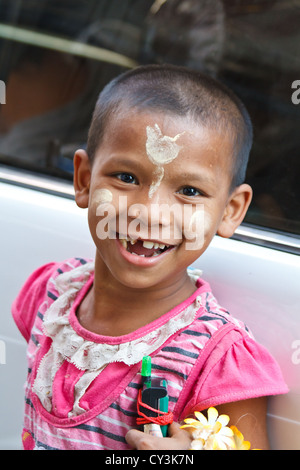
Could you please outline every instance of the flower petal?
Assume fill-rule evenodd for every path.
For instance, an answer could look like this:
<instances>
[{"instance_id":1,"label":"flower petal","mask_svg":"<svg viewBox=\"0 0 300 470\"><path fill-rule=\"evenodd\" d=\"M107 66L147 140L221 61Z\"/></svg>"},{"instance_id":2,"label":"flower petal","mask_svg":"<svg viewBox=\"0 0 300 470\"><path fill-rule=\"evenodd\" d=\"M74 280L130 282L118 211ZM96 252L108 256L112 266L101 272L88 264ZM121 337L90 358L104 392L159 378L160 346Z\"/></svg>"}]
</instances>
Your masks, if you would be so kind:
<instances>
[{"instance_id":1,"label":"flower petal","mask_svg":"<svg viewBox=\"0 0 300 470\"><path fill-rule=\"evenodd\" d=\"M224 427L220 430L219 434L223 436L227 436L230 437L234 436L234 434L233 430L228 427Z\"/></svg>"},{"instance_id":2,"label":"flower petal","mask_svg":"<svg viewBox=\"0 0 300 470\"><path fill-rule=\"evenodd\" d=\"M243 445L238 449L241 450L250 450L251 446L251 443L249 441L245 441L241 444Z\"/></svg>"},{"instance_id":3,"label":"flower petal","mask_svg":"<svg viewBox=\"0 0 300 470\"><path fill-rule=\"evenodd\" d=\"M240 432L236 426L231 426L230 428L233 432L237 451L238 450L250 450L251 446L251 443L248 441L244 441L244 437L242 433Z\"/></svg>"},{"instance_id":4,"label":"flower petal","mask_svg":"<svg viewBox=\"0 0 300 470\"><path fill-rule=\"evenodd\" d=\"M203 450L204 440L200 439L196 439L192 441L191 444L190 450Z\"/></svg>"},{"instance_id":5,"label":"flower petal","mask_svg":"<svg viewBox=\"0 0 300 470\"><path fill-rule=\"evenodd\" d=\"M207 415L208 413L208 424L213 425L214 425L218 417L218 412L215 407L210 407L208 410Z\"/></svg>"},{"instance_id":6,"label":"flower petal","mask_svg":"<svg viewBox=\"0 0 300 470\"><path fill-rule=\"evenodd\" d=\"M182 429L186 429L188 428L192 430L196 429L196 425L195 427L193 424L186 424L179 427Z\"/></svg>"},{"instance_id":7,"label":"flower petal","mask_svg":"<svg viewBox=\"0 0 300 470\"><path fill-rule=\"evenodd\" d=\"M198 421L204 425L207 425L208 423L208 422L206 418L201 412L197 411L195 411L194 414L198 420Z\"/></svg>"},{"instance_id":8,"label":"flower petal","mask_svg":"<svg viewBox=\"0 0 300 470\"><path fill-rule=\"evenodd\" d=\"M223 440L223 441L226 445L229 451L230 450L238 450L234 439L233 437L225 437L224 435Z\"/></svg>"},{"instance_id":9,"label":"flower petal","mask_svg":"<svg viewBox=\"0 0 300 470\"><path fill-rule=\"evenodd\" d=\"M227 448L225 442L221 439L218 438L218 436L214 436L213 446L213 450L227 450Z\"/></svg>"},{"instance_id":10,"label":"flower petal","mask_svg":"<svg viewBox=\"0 0 300 470\"><path fill-rule=\"evenodd\" d=\"M222 428L221 422L220 424L217 420L217 422L212 427L214 433L218 433Z\"/></svg>"},{"instance_id":11,"label":"flower petal","mask_svg":"<svg viewBox=\"0 0 300 470\"><path fill-rule=\"evenodd\" d=\"M240 432L236 426L232 425L231 427L230 425L230 429L233 431L235 438L236 439L240 442L243 442L244 438L243 434Z\"/></svg>"},{"instance_id":12,"label":"flower petal","mask_svg":"<svg viewBox=\"0 0 300 470\"><path fill-rule=\"evenodd\" d=\"M223 414L219 416L217 420L219 422L223 425L221 426L227 426L228 423L230 419L228 415Z\"/></svg>"},{"instance_id":13,"label":"flower petal","mask_svg":"<svg viewBox=\"0 0 300 470\"><path fill-rule=\"evenodd\" d=\"M197 425L198 423L198 421L192 418L186 418L185 420L184 418L184 423L189 424Z\"/></svg>"}]
</instances>

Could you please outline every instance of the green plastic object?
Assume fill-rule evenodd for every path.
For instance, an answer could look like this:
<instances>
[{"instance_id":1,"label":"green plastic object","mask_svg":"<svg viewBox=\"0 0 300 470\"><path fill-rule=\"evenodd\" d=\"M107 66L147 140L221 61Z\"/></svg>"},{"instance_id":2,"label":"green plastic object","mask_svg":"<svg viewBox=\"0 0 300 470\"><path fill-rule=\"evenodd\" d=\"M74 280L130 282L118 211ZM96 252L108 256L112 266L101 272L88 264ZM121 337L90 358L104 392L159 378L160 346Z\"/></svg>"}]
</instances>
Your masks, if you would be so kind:
<instances>
[{"instance_id":1,"label":"green plastic object","mask_svg":"<svg viewBox=\"0 0 300 470\"><path fill-rule=\"evenodd\" d=\"M142 365L141 372L143 383L147 388L151 386L151 357L149 356L144 356L142 361Z\"/></svg>"},{"instance_id":2,"label":"green plastic object","mask_svg":"<svg viewBox=\"0 0 300 470\"><path fill-rule=\"evenodd\" d=\"M165 397L160 399L159 402L160 411L167 412L168 412L169 399L167 394ZM163 437L167 437L168 433L168 426L166 425L160 427L163 435ZM167 388L167 382L168 381L164 380L162 382L163 387Z\"/></svg>"}]
</instances>

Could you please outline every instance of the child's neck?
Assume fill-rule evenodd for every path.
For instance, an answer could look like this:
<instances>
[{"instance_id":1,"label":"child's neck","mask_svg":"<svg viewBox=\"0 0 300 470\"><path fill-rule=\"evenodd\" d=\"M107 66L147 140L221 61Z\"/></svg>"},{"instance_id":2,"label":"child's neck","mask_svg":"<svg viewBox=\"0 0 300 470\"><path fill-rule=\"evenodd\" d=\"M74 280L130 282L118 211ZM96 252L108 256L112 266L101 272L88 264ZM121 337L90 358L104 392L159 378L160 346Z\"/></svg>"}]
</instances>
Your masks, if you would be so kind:
<instances>
[{"instance_id":1,"label":"child's neck","mask_svg":"<svg viewBox=\"0 0 300 470\"><path fill-rule=\"evenodd\" d=\"M100 335L109 336L122 336L130 333L150 323L161 316L166 313L192 295L196 288L187 275L178 276L172 283L162 286L158 289L135 289L129 288L117 282L112 282L107 276L103 276L95 270L95 277L94 284L77 311L78 318L82 326L88 330Z\"/></svg>"}]
</instances>

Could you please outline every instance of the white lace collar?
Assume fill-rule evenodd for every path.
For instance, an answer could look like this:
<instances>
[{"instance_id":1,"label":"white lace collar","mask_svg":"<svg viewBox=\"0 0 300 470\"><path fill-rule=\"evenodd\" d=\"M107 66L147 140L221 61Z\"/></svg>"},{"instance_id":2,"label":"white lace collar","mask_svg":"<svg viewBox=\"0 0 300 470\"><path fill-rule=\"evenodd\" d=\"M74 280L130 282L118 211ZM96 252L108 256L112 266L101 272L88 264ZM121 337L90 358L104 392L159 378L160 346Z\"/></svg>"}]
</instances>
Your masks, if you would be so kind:
<instances>
[{"instance_id":1,"label":"white lace collar","mask_svg":"<svg viewBox=\"0 0 300 470\"><path fill-rule=\"evenodd\" d=\"M75 365L77 369L85 371L75 386L74 406L69 416L77 415L85 411L79 405L80 400L91 383L109 363L122 362L128 365L133 365L141 361L144 355L149 355L160 347L172 335L192 322L201 304L201 297L197 296L192 304L167 321L162 326L139 338L118 344L108 344L89 341L82 337L74 330L69 321L70 310L79 291L87 282L94 270L94 263L88 263L71 271L59 275L53 282L59 294L58 298L50 306L44 317L43 329L46 336L52 339L51 348L41 361L34 384L34 391L38 396L47 411L51 411L52 405L52 385L55 375L65 360Z\"/></svg>"}]
</instances>

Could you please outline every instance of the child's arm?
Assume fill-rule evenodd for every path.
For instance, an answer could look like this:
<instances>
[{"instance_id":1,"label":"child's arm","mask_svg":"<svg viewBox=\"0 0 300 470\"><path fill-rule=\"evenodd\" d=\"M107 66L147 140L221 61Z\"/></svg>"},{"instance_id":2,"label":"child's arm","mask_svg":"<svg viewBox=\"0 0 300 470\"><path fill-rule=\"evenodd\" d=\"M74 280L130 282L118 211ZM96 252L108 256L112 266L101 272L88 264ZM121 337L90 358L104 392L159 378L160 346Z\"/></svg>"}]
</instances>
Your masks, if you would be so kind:
<instances>
[{"instance_id":1,"label":"child's arm","mask_svg":"<svg viewBox=\"0 0 300 470\"><path fill-rule=\"evenodd\" d=\"M220 415L221 414L226 414L231 418L228 426L235 425L244 436L244 439L251 443L251 449L256 449L269 450L269 444L266 419L267 413L267 397L261 397L252 399L235 402L222 405L216 407Z\"/></svg>"},{"instance_id":2,"label":"child's arm","mask_svg":"<svg viewBox=\"0 0 300 470\"><path fill-rule=\"evenodd\" d=\"M267 397L262 397L221 405L216 407L220 414L226 414L231 418L228 426L233 425L237 426L239 430L244 436L245 440L250 441L251 448L262 449L269 449L268 437L267 436L266 417ZM191 441L189 434L180 427L179 423L172 423L169 427L169 438L161 438L155 437L136 430L130 430L126 436L127 443L134 449L141 450L165 450L178 449L182 450L189 449Z\"/></svg>"}]
</instances>

